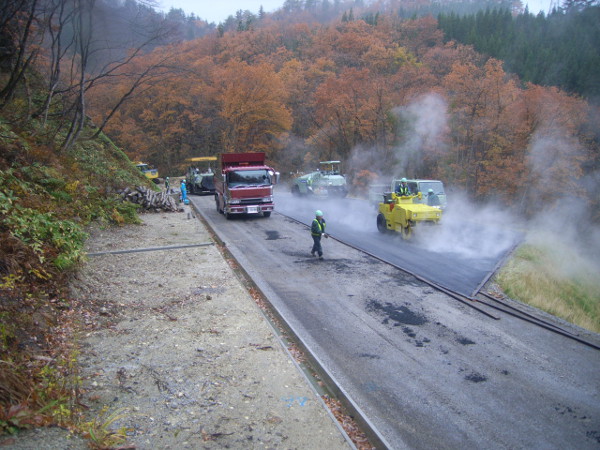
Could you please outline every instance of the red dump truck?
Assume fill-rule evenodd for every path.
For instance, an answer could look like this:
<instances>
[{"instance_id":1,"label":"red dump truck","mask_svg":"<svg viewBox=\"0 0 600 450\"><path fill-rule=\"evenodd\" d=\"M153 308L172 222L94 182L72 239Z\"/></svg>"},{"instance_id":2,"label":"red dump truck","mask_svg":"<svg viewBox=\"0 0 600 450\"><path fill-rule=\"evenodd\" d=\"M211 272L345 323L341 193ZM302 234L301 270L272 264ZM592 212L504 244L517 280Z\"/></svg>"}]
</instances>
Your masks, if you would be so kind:
<instances>
[{"instance_id":1,"label":"red dump truck","mask_svg":"<svg viewBox=\"0 0 600 450\"><path fill-rule=\"evenodd\" d=\"M265 217L269 217L274 208L273 187L278 181L279 173L265 164L265 152L255 153L224 153L220 155L219 170L214 176L215 196L216 207L219 212L225 215L226 219L231 219L234 215L245 214L261 214Z\"/></svg>"}]
</instances>

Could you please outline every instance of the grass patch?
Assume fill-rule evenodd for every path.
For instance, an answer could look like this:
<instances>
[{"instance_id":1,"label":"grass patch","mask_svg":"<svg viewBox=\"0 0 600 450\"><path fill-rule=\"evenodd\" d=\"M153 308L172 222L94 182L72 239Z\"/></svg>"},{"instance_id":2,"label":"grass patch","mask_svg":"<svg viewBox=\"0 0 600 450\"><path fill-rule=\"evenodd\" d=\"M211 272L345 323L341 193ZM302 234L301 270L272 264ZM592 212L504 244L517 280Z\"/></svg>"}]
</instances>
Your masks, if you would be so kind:
<instances>
[{"instance_id":1,"label":"grass patch","mask_svg":"<svg viewBox=\"0 0 600 450\"><path fill-rule=\"evenodd\" d=\"M581 327L600 334L600 279L597 266L589 261L572 247L565 245L556 236L541 243L528 243L520 247L513 257L497 275L496 280L499 285L508 296L533 306Z\"/></svg>"},{"instance_id":2,"label":"grass patch","mask_svg":"<svg viewBox=\"0 0 600 450\"><path fill-rule=\"evenodd\" d=\"M127 435L127 428L122 426L115 430L115 423L127 417L127 412L123 409L111 411L105 406L101 411L99 415L92 420L84 423L79 426L82 431L83 436L90 440L93 448L101 449L116 448L125 443Z\"/></svg>"}]
</instances>

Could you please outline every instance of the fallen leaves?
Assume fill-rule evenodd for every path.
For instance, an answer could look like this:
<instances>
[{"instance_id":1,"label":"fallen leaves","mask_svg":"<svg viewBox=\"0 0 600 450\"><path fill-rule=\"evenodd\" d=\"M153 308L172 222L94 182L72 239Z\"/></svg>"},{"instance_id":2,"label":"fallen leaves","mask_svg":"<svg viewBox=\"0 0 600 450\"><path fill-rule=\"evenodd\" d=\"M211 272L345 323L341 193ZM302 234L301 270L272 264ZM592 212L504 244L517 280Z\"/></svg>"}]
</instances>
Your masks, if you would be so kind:
<instances>
[{"instance_id":1,"label":"fallen leaves","mask_svg":"<svg viewBox=\"0 0 600 450\"><path fill-rule=\"evenodd\" d=\"M371 445L365 434L364 434L351 416L347 415L342 407L341 402L326 395L325 394L322 398L339 423L359 450L375 450L375 447Z\"/></svg>"}]
</instances>

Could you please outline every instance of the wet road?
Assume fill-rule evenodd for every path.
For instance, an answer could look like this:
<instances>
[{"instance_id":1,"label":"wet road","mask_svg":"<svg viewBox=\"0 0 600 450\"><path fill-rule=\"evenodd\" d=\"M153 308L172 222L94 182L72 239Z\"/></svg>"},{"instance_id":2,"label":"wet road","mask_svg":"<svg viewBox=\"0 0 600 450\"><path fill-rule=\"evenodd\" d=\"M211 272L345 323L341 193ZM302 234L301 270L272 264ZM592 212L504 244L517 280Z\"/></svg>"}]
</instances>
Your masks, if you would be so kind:
<instances>
[{"instance_id":1,"label":"wet road","mask_svg":"<svg viewBox=\"0 0 600 450\"><path fill-rule=\"evenodd\" d=\"M495 321L457 302L405 273L332 239L324 240L325 260L312 259L309 254L312 243L307 227L277 214L267 218L242 218L229 221L216 212L212 197L192 197L192 202L269 299L271 304L331 377L377 430L388 447L401 449L462 448L562 448L593 449L600 443L600 352L510 317ZM360 215L337 215L334 206L322 206L334 236L348 220L349 236L371 233L376 240L382 237L366 229L375 226ZM475 255L490 247L482 241L473 249L443 241L435 243L435 236L420 244L426 248L431 242L450 253ZM294 210L306 207L306 224L312 219L314 205L298 205ZM419 251L417 245L412 245L411 262ZM278 207L285 211L285 202L277 195ZM393 246L382 241L381 248Z\"/></svg>"},{"instance_id":2,"label":"wet road","mask_svg":"<svg viewBox=\"0 0 600 450\"><path fill-rule=\"evenodd\" d=\"M332 236L443 287L466 296L473 296L481 285L500 262L504 259L521 237L520 233L508 227L497 224L485 224L474 221L472 215L459 212L450 213L450 220L437 227L426 226L417 229L411 241L405 241L396 233L380 234L376 227L377 208L363 200L353 199L326 199L295 197L290 194L277 192L277 211L305 223L310 223L316 209L324 210L328 229Z\"/></svg>"}]
</instances>

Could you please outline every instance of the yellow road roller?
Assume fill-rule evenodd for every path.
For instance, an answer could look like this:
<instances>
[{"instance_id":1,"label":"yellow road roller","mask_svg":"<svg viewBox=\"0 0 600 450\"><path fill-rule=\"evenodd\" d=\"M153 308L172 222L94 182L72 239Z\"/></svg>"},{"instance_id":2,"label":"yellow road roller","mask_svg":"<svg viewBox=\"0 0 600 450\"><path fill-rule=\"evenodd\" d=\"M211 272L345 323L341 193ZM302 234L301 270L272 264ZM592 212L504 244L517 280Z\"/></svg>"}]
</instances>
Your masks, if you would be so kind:
<instances>
[{"instance_id":1,"label":"yellow road roller","mask_svg":"<svg viewBox=\"0 0 600 450\"><path fill-rule=\"evenodd\" d=\"M439 224L442 216L442 211L439 207L429 206L421 202L423 197L420 192L416 195L400 196L395 193L383 193L383 202L379 203L377 219L377 228L382 233L386 233L390 231L400 232L403 239L410 239L417 225L426 224Z\"/></svg>"}]
</instances>

